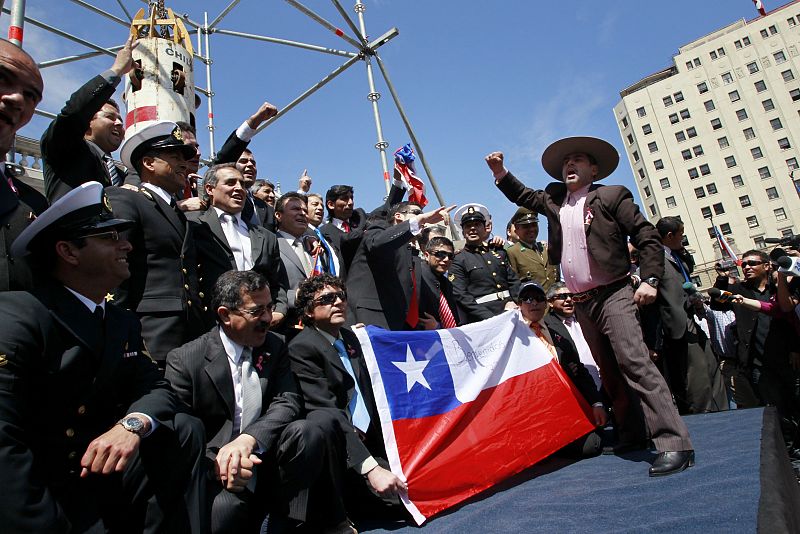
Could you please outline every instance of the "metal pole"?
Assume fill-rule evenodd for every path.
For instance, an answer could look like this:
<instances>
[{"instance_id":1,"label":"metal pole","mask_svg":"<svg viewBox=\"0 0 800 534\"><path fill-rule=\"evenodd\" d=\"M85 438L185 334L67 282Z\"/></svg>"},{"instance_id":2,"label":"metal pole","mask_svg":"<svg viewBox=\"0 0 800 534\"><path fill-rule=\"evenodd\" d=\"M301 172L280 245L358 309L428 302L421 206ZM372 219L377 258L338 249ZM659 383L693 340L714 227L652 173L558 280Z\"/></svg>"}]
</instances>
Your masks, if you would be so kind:
<instances>
[{"instance_id":1,"label":"metal pole","mask_svg":"<svg viewBox=\"0 0 800 534\"><path fill-rule=\"evenodd\" d=\"M20 48L22 48L24 24L25 18L25 0L12 0L11 9L11 22L8 31L8 40ZM4 8L2 11L6 11Z\"/></svg>"},{"instance_id":2,"label":"metal pole","mask_svg":"<svg viewBox=\"0 0 800 534\"><path fill-rule=\"evenodd\" d=\"M270 125L275 121L297 105L347 69L361 59L361 55L348 59L344 64L343 64L296 98L286 106L279 110L277 114L261 125L260 125L256 132L259 132Z\"/></svg>"},{"instance_id":3,"label":"metal pole","mask_svg":"<svg viewBox=\"0 0 800 534\"><path fill-rule=\"evenodd\" d=\"M101 15L122 25L129 28L131 24L130 20L126 21L115 16L82 0L70 0L74 3L82 6L96 13Z\"/></svg>"},{"instance_id":4,"label":"metal pole","mask_svg":"<svg viewBox=\"0 0 800 534\"><path fill-rule=\"evenodd\" d=\"M54 113L38 109L33 110L35 114L41 116L52 119L54 119L58 116Z\"/></svg>"},{"instance_id":5,"label":"metal pole","mask_svg":"<svg viewBox=\"0 0 800 534\"><path fill-rule=\"evenodd\" d=\"M338 0L332 0L333 3L337 10L351 29L361 42L365 48L368 44L366 38L359 30L355 25L352 19L347 13Z\"/></svg>"},{"instance_id":6,"label":"metal pole","mask_svg":"<svg viewBox=\"0 0 800 534\"><path fill-rule=\"evenodd\" d=\"M88 58L95 57L103 54L103 52L87 52L87 53L46 61L38 64L38 68L42 69ZM107 49L107 51L115 53L124 47L124 45L118 45Z\"/></svg>"},{"instance_id":7,"label":"metal pole","mask_svg":"<svg viewBox=\"0 0 800 534\"><path fill-rule=\"evenodd\" d=\"M241 1L239 0L233 0L212 22L209 26L209 29L214 29L217 24Z\"/></svg>"},{"instance_id":8,"label":"metal pole","mask_svg":"<svg viewBox=\"0 0 800 534\"><path fill-rule=\"evenodd\" d=\"M445 202L432 173L428 165L422 148L418 141L410 122L400 102L399 97L391 81L381 58L376 53L375 58L398 111L409 135L411 140L417 151L417 153L430 182L440 206L446 206ZM451 230L455 232L454 226L451 220Z\"/></svg>"},{"instance_id":9,"label":"metal pole","mask_svg":"<svg viewBox=\"0 0 800 534\"><path fill-rule=\"evenodd\" d=\"M389 174L386 152L388 145L384 138L378 104L381 94L375 90L374 79L370 57L365 54L365 62L368 81L370 91L367 98L371 102L376 130L377 136L377 142L374 147L379 151L385 185L386 192L388 196L390 189L390 172ZM367 33L365 27L364 12L366 8L361 0L357 0L354 8L358 16L360 29L360 34L366 37ZM370 53L375 53L371 49Z\"/></svg>"},{"instance_id":10,"label":"metal pole","mask_svg":"<svg viewBox=\"0 0 800 534\"><path fill-rule=\"evenodd\" d=\"M133 19L131 15L127 10L124 5L123 5L121 0L116 0L118 4L127 17L129 21L132 21Z\"/></svg>"},{"instance_id":11,"label":"metal pole","mask_svg":"<svg viewBox=\"0 0 800 534\"><path fill-rule=\"evenodd\" d=\"M216 152L214 142L214 125L213 102L213 93L211 75L211 63L212 63L209 39L208 22L208 14L204 11L204 25L203 29L205 44L205 53L207 58L206 62L207 90L208 123L209 137L211 160L216 156Z\"/></svg>"},{"instance_id":12,"label":"metal pole","mask_svg":"<svg viewBox=\"0 0 800 534\"><path fill-rule=\"evenodd\" d=\"M236 31L219 29L214 29L215 33L240 37L256 40L291 46L330 54L335 55L349 57L354 57L359 55L358 53L334 49L321 46L308 44L300 42L270 37L251 34Z\"/></svg>"},{"instance_id":13,"label":"metal pole","mask_svg":"<svg viewBox=\"0 0 800 534\"><path fill-rule=\"evenodd\" d=\"M334 25L311 10L295 0L284 0L288 3L335 34L349 43L359 50L361 50L362 46L359 42L344 34L342 30Z\"/></svg>"},{"instance_id":14,"label":"metal pole","mask_svg":"<svg viewBox=\"0 0 800 534\"><path fill-rule=\"evenodd\" d=\"M5 0L0 0L0 11L1 13L4 6Z\"/></svg>"}]
</instances>

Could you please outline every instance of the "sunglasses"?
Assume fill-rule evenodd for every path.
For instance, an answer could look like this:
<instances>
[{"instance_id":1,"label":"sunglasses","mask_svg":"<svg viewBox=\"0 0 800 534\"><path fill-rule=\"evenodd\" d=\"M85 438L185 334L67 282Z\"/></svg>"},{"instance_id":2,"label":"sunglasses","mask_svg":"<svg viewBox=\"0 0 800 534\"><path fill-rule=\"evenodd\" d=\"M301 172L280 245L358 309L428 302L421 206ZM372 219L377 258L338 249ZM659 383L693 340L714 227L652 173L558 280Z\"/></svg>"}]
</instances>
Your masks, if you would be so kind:
<instances>
[{"instance_id":1,"label":"sunglasses","mask_svg":"<svg viewBox=\"0 0 800 534\"><path fill-rule=\"evenodd\" d=\"M535 302L544 302L546 299L544 295L537 294L533 294L533 295L526 296L524 297L520 297L520 302L529 304Z\"/></svg>"},{"instance_id":2,"label":"sunglasses","mask_svg":"<svg viewBox=\"0 0 800 534\"><path fill-rule=\"evenodd\" d=\"M765 264L766 262L754 260L750 260L746 261L742 261L741 263L742 267L747 266L754 267L756 266Z\"/></svg>"},{"instance_id":3,"label":"sunglasses","mask_svg":"<svg viewBox=\"0 0 800 534\"><path fill-rule=\"evenodd\" d=\"M238 309L234 310L253 318L258 318L264 315L267 311L272 312L275 310L275 303L270 303L272 304L259 306L251 309Z\"/></svg>"},{"instance_id":4,"label":"sunglasses","mask_svg":"<svg viewBox=\"0 0 800 534\"><path fill-rule=\"evenodd\" d=\"M345 291L337 291L335 292L327 293L313 300L314 305L332 305L338 300L347 301L347 296Z\"/></svg>"},{"instance_id":5,"label":"sunglasses","mask_svg":"<svg viewBox=\"0 0 800 534\"><path fill-rule=\"evenodd\" d=\"M440 260L442 260L446 258L451 260L455 257L453 252L448 252L443 250L439 250L431 253L430 254L436 258Z\"/></svg>"},{"instance_id":6,"label":"sunglasses","mask_svg":"<svg viewBox=\"0 0 800 534\"><path fill-rule=\"evenodd\" d=\"M553 300L564 300L571 299L575 296L574 295L573 293L560 293L562 294L557 294L552 297Z\"/></svg>"},{"instance_id":7,"label":"sunglasses","mask_svg":"<svg viewBox=\"0 0 800 534\"><path fill-rule=\"evenodd\" d=\"M115 241L119 241L119 233L116 229L100 233L95 233L78 236L76 239L84 239L89 237L107 240Z\"/></svg>"}]
</instances>

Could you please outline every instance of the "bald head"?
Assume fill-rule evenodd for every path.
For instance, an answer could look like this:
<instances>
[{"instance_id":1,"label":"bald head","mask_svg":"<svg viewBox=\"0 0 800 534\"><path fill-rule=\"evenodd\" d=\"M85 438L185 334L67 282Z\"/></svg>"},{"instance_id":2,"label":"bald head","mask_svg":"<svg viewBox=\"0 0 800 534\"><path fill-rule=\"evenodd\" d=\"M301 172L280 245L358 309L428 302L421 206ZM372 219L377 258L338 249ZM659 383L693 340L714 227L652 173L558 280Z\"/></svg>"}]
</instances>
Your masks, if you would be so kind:
<instances>
[{"instance_id":1,"label":"bald head","mask_svg":"<svg viewBox=\"0 0 800 534\"><path fill-rule=\"evenodd\" d=\"M42 100L43 86L43 81L36 63L30 55L7 40L0 39L0 152L5 153L12 147L15 133L30 121L36 106Z\"/></svg>"}]
</instances>

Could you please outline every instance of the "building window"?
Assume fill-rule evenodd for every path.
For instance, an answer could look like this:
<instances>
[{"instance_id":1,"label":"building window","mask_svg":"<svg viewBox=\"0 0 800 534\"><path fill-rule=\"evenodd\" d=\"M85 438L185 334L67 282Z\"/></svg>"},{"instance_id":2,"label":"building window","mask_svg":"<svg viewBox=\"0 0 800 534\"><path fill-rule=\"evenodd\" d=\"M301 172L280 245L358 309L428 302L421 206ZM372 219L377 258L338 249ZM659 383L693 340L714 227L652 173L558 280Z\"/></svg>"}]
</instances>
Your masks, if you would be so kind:
<instances>
[{"instance_id":1,"label":"building window","mask_svg":"<svg viewBox=\"0 0 800 534\"><path fill-rule=\"evenodd\" d=\"M702 94L708 91L707 83L706 82L702 82L699 84L697 84L697 88L700 94Z\"/></svg>"},{"instance_id":2,"label":"building window","mask_svg":"<svg viewBox=\"0 0 800 534\"><path fill-rule=\"evenodd\" d=\"M621 122L622 122L624 128L627 128L628 126L628 122L627 117L623 117Z\"/></svg>"},{"instance_id":3,"label":"building window","mask_svg":"<svg viewBox=\"0 0 800 534\"><path fill-rule=\"evenodd\" d=\"M736 175L731 177L732 183L735 188L742 187L744 184L743 178L739 175Z\"/></svg>"},{"instance_id":4,"label":"building window","mask_svg":"<svg viewBox=\"0 0 800 534\"><path fill-rule=\"evenodd\" d=\"M639 107L636 111L638 117L644 117L646 116L646 112L644 107Z\"/></svg>"},{"instance_id":5,"label":"building window","mask_svg":"<svg viewBox=\"0 0 800 534\"><path fill-rule=\"evenodd\" d=\"M634 161L638 162L640 159L640 155L639 157L638 151L633 151L632 155L634 160Z\"/></svg>"},{"instance_id":6,"label":"building window","mask_svg":"<svg viewBox=\"0 0 800 534\"><path fill-rule=\"evenodd\" d=\"M798 162L797 158L791 158L786 160L786 162L787 166L790 171L794 170L798 168Z\"/></svg>"},{"instance_id":7,"label":"building window","mask_svg":"<svg viewBox=\"0 0 800 534\"><path fill-rule=\"evenodd\" d=\"M780 64L786 61L786 56L784 52L782 51L778 51L773 54L773 57L776 64Z\"/></svg>"},{"instance_id":8,"label":"building window","mask_svg":"<svg viewBox=\"0 0 800 534\"><path fill-rule=\"evenodd\" d=\"M732 232L731 228L729 223L724 223L720 225L720 230L723 235L730 235Z\"/></svg>"},{"instance_id":9,"label":"building window","mask_svg":"<svg viewBox=\"0 0 800 534\"><path fill-rule=\"evenodd\" d=\"M767 193L768 200L772 200L780 198L776 187L770 187L766 189L766 195Z\"/></svg>"},{"instance_id":10,"label":"building window","mask_svg":"<svg viewBox=\"0 0 800 534\"><path fill-rule=\"evenodd\" d=\"M716 215L720 215L725 213L725 211L722 203L715 203L713 206L714 212Z\"/></svg>"},{"instance_id":11,"label":"building window","mask_svg":"<svg viewBox=\"0 0 800 534\"><path fill-rule=\"evenodd\" d=\"M769 34L767 30L766 29L762 29L760 32L760 35L765 39L769 37Z\"/></svg>"},{"instance_id":12,"label":"building window","mask_svg":"<svg viewBox=\"0 0 800 534\"><path fill-rule=\"evenodd\" d=\"M702 216L707 219L712 217L712 212L710 207L702 207L701 210Z\"/></svg>"},{"instance_id":13,"label":"building window","mask_svg":"<svg viewBox=\"0 0 800 534\"><path fill-rule=\"evenodd\" d=\"M680 102L684 100L684 97L681 91L679 91L673 94L674 100L676 103Z\"/></svg>"},{"instance_id":14,"label":"building window","mask_svg":"<svg viewBox=\"0 0 800 534\"><path fill-rule=\"evenodd\" d=\"M749 228L755 228L759 226L759 224L756 216L752 215L754 216L748 216L746 219Z\"/></svg>"},{"instance_id":15,"label":"building window","mask_svg":"<svg viewBox=\"0 0 800 534\"><path fill-rule=\"evenodd\" d=\"M668 116L671 124L675 124L675 123L679 122L679 118L677 114L678 113L674 113Z\"/></svg>"},{"instance_id":16,"label":"building window","mask_svg":"<svg viewBox=\"0 0 800 534\"><path fill-rule=\"evenodd\" d=\"M780 230L781 232L781 236L784 237L792 237L794 234L792 228L790 227L791 228L787 228Z\"/></svg>"},{"instance_id":17,"label":"building window","mask_svg":"<svg viewBox=\"0 0 800 534\"><path fill-rule=\"evenodd\" d=\"M660 159L654 161L654 166L656 170L659 170L664 168L664 165L662 160Z\"/></svg>"},{"instance_id":18,"label":"building window","mask_svg":"<svg viewBox=\"0 0 800 534\"><path fill-rule=\"evenodd\" d=\"M690 114L688 110L689 109L684 109L679 111L681 119L685 120L690 118Z\"/></svg>"},{"instance_id":19,"label":"building window","mask_svg":"<svg viewBox=\"0 0 800 534\"><path fill-rule=\"evenodd\" d=\"M671 188L670 187L670 184L669 179L665 177L665 178L660 179L660 185L662 190Z\"/></svg>"},{"instance_id":20,"label":"building window","mask_svg":"<svg viewBox=\"0 0 800 534\"><path fill-rule=\"evenodd\" d=\"M688 138L692 138L697 136L697 133L695 128L693 127L691 127L686 130L686 134Z\"/></svg>"},{"instance_id":21,"label":"building window","mask_svg":"<svg viewBox=\"0 0 800 534\"><path fill-rule=\"evenodd\" d=\"M746 47L751 45L751 39L750 41L749 37L744 37L742 40L743 45Z\"/></svg>"},{"instance_id":22,"label":"building window","mask_svg":"<svg viewBox=\"0 0 800 534\"><path fill-rule=\"evenodd\" d=\"M651 214L651 216L656 216L657 212L656 208L654 204L650 204L652 205L649 205L649 210Z\"/></svg>"},{"instance_id":23,"label":"building window","mask_svg":"<svg viewBox=\"0 0 800 534\"><path fill-rule=\"evenodd\" d=\"M731 102L735 102L741 99L739 95L738 90L734 90L734 91L729 92L729 97L731 101Z\"/></svg>"},{"instance_id":24,"label":"building window","mask_svg":"<svg viewBox=\"0 0 800 534\"><path fill-rule=\"evenodd\" d=\"M796 101L800 100L800 89L795 88L797 89L790 90L789 94L792 99L792 101Z\"/></svg>"},{"instance_id":25,"label":"building window","mask_svg":"<svg viewBox=\"0 0 800 534\"><path fill-rule=\"evenodd\" d=\"M755 160L759 159L763 157L763 154L760 148L761 147L753 147L755 148L751 148L751 154L754 160Z\"/></svg>"},{"instance_id":26,"label":"building window","mask_svg":"<svg viewBox=\"0 0 800 534\"><path fill-rule=\"evenodd\" d=\"M711 173L710 168L708 164L701 164L699 168L700 172L703 176L707 176Z\"/></svg>"},{"instance_id":27,"label":"building window","mask_svg":"<svg viewBox=\"0 0 800 534\"><path fill-rule=\"evenodd\" d=\"M691 180L695 179L699 177L699 173L697 169L698 168L692 168L688 169L688 174Z\"/></svg>"},{"instance_id":28,"label":"building window","mask_svg":"<svg viewBox=\"0 0 800 534\"><path fill-rule=\"evenodd\" d=\"M787 19L787 23L789 27L792 27L796 25L796 22L794 17L790 17Z\"/></svg>"},{"instance_id":29,"label":"building window","mask_svg":"<svg viewBox=\"0 0 800 534\"><path fill-rule=\"evenodd\" d=\"M726 136L724 136L717 139L718 140L719 148L722 149L729 147L729 143Z\"/></svg>"},{"instance_id":30,"label":"building window","mask_svg":"<svg viewBox=\"0 0 800 534\"><path fill-rule=\"evenodd\" d=\"M715 50L711 50L709 54L711 59L714 60L716 60L718 57L717 53Z\"/></svg>"},{"instance_id":31,"label":"building window","mask_svg":"<svg viewBox=\"0 0 800 534\"><path fill-rule=\"evenodd\" d=\"M758 249L762 249L766 248L766 244L764 236L758 236L754 238L753 239L755 248Z\"/></svg>"},{"instance_id":32,"label":"building window","mask_svg":"<svg viewBox=\"0 0 800 534\"><path fill-rule=\"evenodd\" d=\"M739 200L742 208L748 207L751 206L751 202L749 197L748 195L744 195L739 197Z\"/></svg>"},{"instance_id":33,"label":"building window","mask_svg":"<svg viewBox=\"0 0 800 534\"><path fill-rule=\"evenodd\" d=\"M673 100L671 96L667 96L662 99L665 107L668 107L673 105Z\"/></svg>"},{"instance_id":34,"label":"building window","mask_svg":"<svg viewBox=\"0 0 800 534\"><path fill-rule=\"evenodd\" d=\"M774 214L777 221L782 221L787 219L787 216L784 208L777 208L774 210Z\"/></svg>"},{"instance_id":35,"label":"building window","mask_svg":"<svg viewBox=\"0 0 800 534\"><path fill-rule=\"evenodd\" d=\"M692 148L695 156L700 156L704 154L704 153L703 149L701 145L698 145Z\"/></svg>"},{"instance_id":36,"label":"building window","mask_svg":"<svg viewBox=\"0 0 800 534\"><path fill-rule=\"evenodd\" d=\"M783 128L782 123L780 119L776 117L770 120L770 124L773 130L778 130Z\"/></svg>"},{"instance_id":37,"label":"building window","mask_svg":"<svg viewBox=\"0 0 800 534\"><path fill-rule=\"evenodd\" d=\"M746 110L743 108L736 111L736 115L739 121L747 120L748 116Z\"/></svg>"},{"instance_id":38,"label":"building window","mask_svg":"<svg viewBox=\"0 0 800 534\"><path fill-rule=\"evenodd\" d=\"M758 171L759 175L762 180L767 179L771 177L771 173L768 167L766 166L758 169Z\"/></svg>"},{"instance_id":39,"label":"building window","mask_svg":"<svg viewBox=\"0 0 800 534\"><path fill-rule=\"evenodd\" d=\"M651 191L649 187L647 186L646 185L643 189L646 198L649 198L651 195Z\"/></svg>"},{"instance_id":40,"label":"building window","mask_svg":"<svg viewBox=\"0 0 800 534\"><path fill-rule=\"evenodd\" d=\"M670 196L665 199L666 200L666 204L668 208L675 208L677 205L676 201L674 196Z\"/></svg>"},{"instance_id":41,"label":"building window","mask_svg":"<svg viewBox=\"0 0 800 534\"><path fill-rule=\"evenodd\" d=\"M774 103L773 103L772 99L767 99L761 102L765 112L771 111L775 109Z\"/></svg>"},{"instance_id":42,"label":"building window","mask_svg":"<svg viewBox=\"0 0 800 534\"><path fill-rule=\"evenodd\" d=\"M686 139L685 133L683 131L679 131L675 133L675 135L676 139L679 143L685 141Z\"/></svg>"},{"instance_id":43,"label":"building window","mask_svg":"<svg viewBox=\"0 0 800 534\"><path fill-rule=\"evenodd\" d=\"M627 135L627 140L629 144L629 145L634 143L634 139L631 133Z\"/></svg>"},{"instance_id":44,"label":"building window","mask_svg":"<svg viewBox=\"0 0 800 534\"><path fill-rule=\"evenodd\" d=\"M716 239L716 232L714 226L707 228L707 231L710 238L715 239Z\"/></svg>"},{"instance_id":45,"label":"building window","mask_svg":"<svg viewBox=\"0 0 800 534\"><path fill-rule=\"evenodd\" d=\"M741 40L738 40L734 41L735 48L738 50L742 48L743 47L742 44Z\"/></svg>"},{"instance_id":46,"label":"building window","mask_svg":"<svg viewBox=\"0 0 800 534\"><path fill-rule=\"evenodd\" d=\"M734 156L732 155L731 155L724 158L725 163L728 169L736 166L737 164Z\"/></svg>"},{"instance_id":47,"label":"building window","mask_svg":"<svg viewBox=\"0 0 800 534\"><path fill-rule=\"evenodd\" d=\"M690 70L694 68L694 67L691 61L687 61L686 64L687 69Z\"/></svg>"},{"instance_id":48,"label":"building window","mask_svg":"<svg viewBox=\"0 0 800 534\"><path fill-rule=\"evenodd\" d=\"M768 88L763 80L759 80L754 83L755 88L758 93L762 92L766 90Z\"/></svg>"},{"instance_id":49,"label":"building window","mask_svg":"<svg viewBox=\"0 0 800 534\"><path fill-rule=\"evenodd\" d=\"M719 118L715 118L710 121L713 130L716 130L722 128L722 126L721 122Z\"/></svg>"},{"instance_id":50,"label":"building window","mask_svg":"<svg viewBox=\"0 0 800 534\"><path fill-rule=\"evenodd\" d=\"M707 190L709 195L713 195L718 193L717 187L716 187L715 183L711 182L713 183L709 183L706 187Z\"/></svg>"},{"instance_id":51,"label":"building window","mask_svg":"<svg viewBox=\"0 0 800 534\"><path fill-rule=\"evenodd\" d=\"M690 150L688 149L681 151L681 154L684 160L688 160L692 159L692 154Z\"/></svg>"},{"instance_id":52,"label":"building window","mask_svg":"<svg viewBox=\"0 0 800 534\"><path fill-rule=\"evenodd\" d=\"M752 127L748 127L743 130L743 133L746 140L751 140L755 138L756 136Z\"/></svg>"},{"instance_id":53,"label":"building window","mask_svg":"<svg viewBox=\"0 0 800 534\"><path fill-rule=\"evenodd\" d=\"M795 78L791 69L787 69L781 73L782 77L785 82L788 82L794 80Z\"/></svg>"},{"instance_id":54,"label":"building window","mask_svg":"<svg viewBox=\"0 0 800 534\"><path fill-rule=\"evenodd\" d=\"M729 84L733 82L733 77L730 72L726 72L721 75L722 80L724 84Z\"/></svg>"},{"instance_id":55,"label":"building window","mask_svg":"<svg viewBox=\"0 0 800 534\"><path fill-rule=\"evenodd\" d=\"M780 149L785 150L791 148L788 138L783 138L778 140L778 145Z\"/></svg>"},{"instance_id":56,"label":"building window","mask_svg":"<svg viewBox=\"0 0 800 534\"><path fill-rule=\"evenodd\" d=\"M702 198L706 196L705 189L702 187L698 187L694 189L694 191L697 199L698 198Z\"/></svg>"},{"instance_id":57,"label":"building window","mask_svg":"<svg viewBox=\"0 0 800 534\"><path fill-rule=\"evenodd\" d=\"M638 171L637 171L640 178L640 179L644 179L645 177L645 172L643 168L639 168Z\"/></svg>"},{"instance_id":58,"label":"building window","mask_svg":"<svg viewBox=\"0 0 800 534\"><path fill-rule=\"evenodd\" d=\"M642 126L643 133L646 135L648 135L652 133L652 129L650 125L651 124L646 124Z\"/></svg>"},{"instance_id":59,"label":"building window","mask_svg":"<svg viewBox=\"0 0 800 534\"><path fill-rule=\"evenodd\" d=\"M778 29L777 29L776 25L772 25L768 27L768 29L770 33L770 35L774 35L778 33Z\"/></svg>"},{"instance_id":60,"label":"building window","mask_svg":"<svg viewBox=\"0 0 800 534\"><path fill-rule=\"evenodd\" d=\"M658 151L658 147L656 142L654 141L649 143L648 144L648 149L650 153L653 153Z\"/></svg>"},{"instance_id":61,"label":"building window","mask_svg":"<svg viewBox=\"0 0 800 534\"><path fill-rule=\"evenodd\" d=\"M709 100L704 102L704 106L706 111L709 112L714 110L715 108L715 106L713 100Z\"/></svg>"},{"instance_id":62,"label":"building window","mask_svg":"<svg viewBox=\"0 0 800 534\"><path fill-rule=\"evenodd\" d=\"M750 74L753 74L759 71L759 68L757 62L753 61L755 62L748 63L746 66Z\"/></svg>"},{"instance_id":63,"label":"building window","mask_svg":"<svg viewBox=\"0 0 800 534\"><path fill-rule=\"evenodd\" d=\"M722 57L726 55L724 48L719 48L718 47L717 52L720 57Z\"/></svg>"}]
</instances>

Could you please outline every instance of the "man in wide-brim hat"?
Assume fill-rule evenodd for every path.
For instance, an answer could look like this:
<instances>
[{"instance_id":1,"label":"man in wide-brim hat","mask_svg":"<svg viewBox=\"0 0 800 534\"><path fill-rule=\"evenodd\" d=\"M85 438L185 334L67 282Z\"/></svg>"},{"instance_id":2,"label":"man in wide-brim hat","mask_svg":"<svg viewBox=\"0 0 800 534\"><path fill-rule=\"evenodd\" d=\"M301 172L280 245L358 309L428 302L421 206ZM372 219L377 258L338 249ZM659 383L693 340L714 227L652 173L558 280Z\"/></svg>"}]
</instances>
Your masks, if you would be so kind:
<instances>
[{"instance_id":1,"label":"man in wide-brim hat","mask_svg":"<svg viewBox=\"0 0 800 534\"><path fill-rule=\"evenodd\" d=\"M553 142L543 153L542 164L547 173L558 181L538 190L527 188L504 167L502 152L494 152L485 157L497 186L512 202L545 215L548 220L549 246L548 253L551 264L561 264L563 277L577 304L577 317L594 356L598 361L604 385L612 400L620 437L616 451L644 448L646 435L640 421L629 408L625 383L639 396L645 423L659 453L649 472L650 476L662 476L679 472L694 464L694 450L686 426L678 414L665 381L650 358L643 340L636 305L650 304L656 299L658 283L663 275L663 250L657 229L644 218L628 189L618 185L604 186L594 183L610 175L617 167L619 156L615 148L604 140L592 137L570 137ZM640 252L640 271L643 282L634 292L629 281L628 238Z\"/></svg>"}]
</instances>

